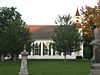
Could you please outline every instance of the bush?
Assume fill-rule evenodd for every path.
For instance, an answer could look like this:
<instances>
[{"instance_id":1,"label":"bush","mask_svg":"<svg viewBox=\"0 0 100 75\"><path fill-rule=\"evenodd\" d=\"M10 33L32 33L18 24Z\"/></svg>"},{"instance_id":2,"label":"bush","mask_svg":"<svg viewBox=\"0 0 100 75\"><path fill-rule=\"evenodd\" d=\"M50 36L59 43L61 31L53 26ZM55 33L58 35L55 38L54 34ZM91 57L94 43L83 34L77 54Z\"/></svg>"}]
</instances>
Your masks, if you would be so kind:
<instances>
[{"instance_id":1,"label":"bush","mask_svg":"<svg viewBox=\"0 0 100 75\"><path fill-rule=\"evenodd\" d=\"M87 46L89 47L84 47L84 58L91 59L93 55L93 48L92 50L91 46Z\"/></svg>"},{"instance_id":2,"label":"bush","mask_svg":"<svg viewBox=\"0 0 100 75\"><path fill-rule=\"evenodd\" d=\"M82 59L82 56L76 56L76 59Z\"/></svg>"}]
</instances>

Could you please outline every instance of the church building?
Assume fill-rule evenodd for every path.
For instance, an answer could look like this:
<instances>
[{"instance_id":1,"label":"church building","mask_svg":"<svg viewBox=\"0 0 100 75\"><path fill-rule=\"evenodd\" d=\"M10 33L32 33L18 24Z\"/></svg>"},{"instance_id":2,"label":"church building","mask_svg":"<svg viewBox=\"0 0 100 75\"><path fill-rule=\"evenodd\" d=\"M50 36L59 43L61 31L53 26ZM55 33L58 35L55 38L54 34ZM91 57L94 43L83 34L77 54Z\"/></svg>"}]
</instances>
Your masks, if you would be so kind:
<instances>
[{"instance_id":1,"label":"church building","mask_svg":"<svg viewBox=\"0 0 100 75\"><path fill-rule=\"evenodd\" d=\"M60 53L55 50L53 50L52 45L53 41L51 37L52 34L54 29L57 25L28 25L25 27L29 28L30 31L32 35L31 34L31 38L35 41L32 43L31 44L31 51L29 56L28 54L28 59L64 59L63 53ZM77 27L79 30L79 31L81 34L82 36L82 32L81 29L82 31L81 24L81 17L79 13L78 8L74 17L73 18L74 23L75 22ZM76 52L72 52L71 55L66 55L66 59L75 59L77 55L78 56L82 56L83 58L83 44L81 44L81 50Z\"/></svg>"}]
</instances>

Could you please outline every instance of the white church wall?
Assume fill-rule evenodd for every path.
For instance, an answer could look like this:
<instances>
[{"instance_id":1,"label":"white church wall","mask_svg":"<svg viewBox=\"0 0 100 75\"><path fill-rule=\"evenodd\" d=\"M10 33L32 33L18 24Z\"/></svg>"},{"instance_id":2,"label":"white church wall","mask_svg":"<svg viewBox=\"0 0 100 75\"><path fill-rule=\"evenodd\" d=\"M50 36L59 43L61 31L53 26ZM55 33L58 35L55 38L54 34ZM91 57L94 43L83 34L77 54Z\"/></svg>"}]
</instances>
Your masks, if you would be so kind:
<instances>
[{"instance_id":1,"label":"white church wall","mask_svg":"<svg viewBox=\"0 0 100 75\"><path fill-rule=\"evenodd\" d=\"M47 55L43 55L43 43L46 44L47 47L50 43L54 43L53 42L52 40L37 40L33 43L37 44L36 43L40 44L41 42L41 54L39 55L33 55L33 51L32 49L30 55L28 55L28 59L64 59L63 53L60 54L62 55L58 55L56 50L55 52L55 56L53 53L53 49L51 49L51 54L49 56L49 52ZM75 59L77 55L78 56L82 56L83 58L83 49L82 48L84 47L80 46L82 47L80 51L76 52L72 52L71 55L66 55L66 59ZM19 55L19 59L21 59L21 55Z\"/></svg>"}]
</instances>

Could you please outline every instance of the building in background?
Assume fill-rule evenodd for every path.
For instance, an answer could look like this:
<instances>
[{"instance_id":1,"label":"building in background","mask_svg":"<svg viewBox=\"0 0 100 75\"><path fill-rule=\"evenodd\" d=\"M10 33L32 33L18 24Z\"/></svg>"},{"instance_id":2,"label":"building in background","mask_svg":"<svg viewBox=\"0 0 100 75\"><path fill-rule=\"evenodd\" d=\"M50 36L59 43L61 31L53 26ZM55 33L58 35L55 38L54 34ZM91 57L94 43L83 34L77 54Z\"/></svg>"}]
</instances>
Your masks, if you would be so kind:
<instances>
[{"instance_id":1,"label":"building in background","mask_svg":"<svg viewBox=\"0 0 100 75\"><path fill-rule=\"evenodd\" d=\"M64 58L63 53L60 53L55 50L53 50L52 45L53 41L51 37L54 35L52 35L54 28L58 25L27 25L27 29L28 27L32 35L31 37L35 40L34 41L31 45L32 48L31 49L30 55L27 57L30 59L63 59ZM73 21L77 24L75 24L79 30L79 31L81 34L82 37L82 33L81 30L82 32L81 23L81 17L79 13L78 8L75 15L73 18ZM77 55L78 56L82 56L83 58L83 44L81 44L81 50L76 52L72 52L71 55L66 55L66 58L69 59L75 59Z\"/></svg>"}]
</instances>

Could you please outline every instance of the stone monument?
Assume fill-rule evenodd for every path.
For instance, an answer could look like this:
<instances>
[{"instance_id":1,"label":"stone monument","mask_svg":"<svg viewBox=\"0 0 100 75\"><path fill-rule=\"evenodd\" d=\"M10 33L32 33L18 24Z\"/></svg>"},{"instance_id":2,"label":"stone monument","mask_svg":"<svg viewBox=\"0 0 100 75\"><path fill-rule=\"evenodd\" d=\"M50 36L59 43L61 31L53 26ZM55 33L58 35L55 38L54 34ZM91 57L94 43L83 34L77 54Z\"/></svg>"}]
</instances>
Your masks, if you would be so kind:
<instances>
[{"instance_id":1,"label":"stone monument","mask_svg":"<svg viewBox=\"0 0 100 75\"><path fill-rule=\"evenodd\" d=\"M26 45L24 45L24 49L21 53L22 57L21 66L20 71L18 75L28 75L27 64L27 60L28 52L26 50Z\"/></svg>"},{"instance_id":2,"label":"stone monument","mask_svg":"<svg viewBox=\"0 0 100 75\"><path fill-rule=\"evenodd\" d=\"M94 29L94 31L95 41L94 39L91 43L93 46L93 64L91 70L91 74L88 75L100 75L100 26L96 26L98 27Z\"/></svg>"}]
</instances>

